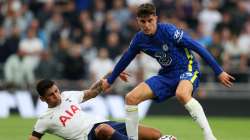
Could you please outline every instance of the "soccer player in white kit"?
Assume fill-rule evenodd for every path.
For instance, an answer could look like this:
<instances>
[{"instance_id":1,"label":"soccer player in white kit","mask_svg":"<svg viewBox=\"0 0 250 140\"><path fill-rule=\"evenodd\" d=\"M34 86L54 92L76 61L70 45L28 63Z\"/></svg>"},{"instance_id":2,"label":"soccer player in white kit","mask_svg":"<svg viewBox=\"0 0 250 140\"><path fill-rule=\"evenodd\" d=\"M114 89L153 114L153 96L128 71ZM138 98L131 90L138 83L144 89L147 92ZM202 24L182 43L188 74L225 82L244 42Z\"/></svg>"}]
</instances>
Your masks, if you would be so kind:
<instances>
[{"instance_id":1,"label":"soccer player in white kit","mask_svg":"<svg viewBox=\"0 0 250 140\"><path fill-rule=\"evenodd\" d=\"M102 119L97 116L90 115L82 111L79 104L92 98L96 97L102 90L102 80L95 83L88 89L83 91L65 91L61 93L54 81L48 80L42 80L38 83L36 88L40 96L40 99L48 104L48 108L46 112L41 115L38 119L35 125L32 133L28 140L40 140L45 133L49 133L63 138L67 140L128 140L127 136L126 131L125 123L116 122ZM161 136L160 131L154 128L145 127L141 125L139 128L139 138L142 140L158 140Z\"/></svg>"}]
</instances>

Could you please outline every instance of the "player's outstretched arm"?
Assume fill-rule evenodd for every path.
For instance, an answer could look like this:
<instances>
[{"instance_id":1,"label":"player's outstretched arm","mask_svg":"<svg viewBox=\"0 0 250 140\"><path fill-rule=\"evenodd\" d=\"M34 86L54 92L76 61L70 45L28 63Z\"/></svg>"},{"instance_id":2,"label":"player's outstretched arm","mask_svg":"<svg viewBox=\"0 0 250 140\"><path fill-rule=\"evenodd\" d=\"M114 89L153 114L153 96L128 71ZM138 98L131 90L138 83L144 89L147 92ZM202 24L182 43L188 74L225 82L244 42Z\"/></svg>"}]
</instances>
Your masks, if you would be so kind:
<instances>
[{"instance_id":1,"label":"player's outstretched arm","mask_svg":"<svg viewBox=\"0 0 250 140\"><path fill-rule=\"evenodd\" d=\"M102 87L104 91L105 91L111 87L111 85L109 84L107 79L104 79L103 82Z\"/></svg>"},{"instance_id":2,"label":"player's outstretched arm","mask_svg":"<svg viewBox=\"0 0 250 140\"><path fill-rule=\"evenodd\" d=\"M104 92L105 91L110 88L111 85L109 84L107 78L109 75L107 75L107 76L103 78L102 88ZM123 71L124 72L120 73L119 77L122 81L127 82L128 82L128 77L131 76L127 73Z\"/></svg>"},{"instance_id":3,"label":"player's outstretched arm","mask_svg":"<svg viewBox=\"0 0 250 140\"><path fill-rule=\"evenodd\" d=\"M85 90L84 89L84 94L83 101L86 101L97 96L99 93L103 92L103 86L102 88L103 80L104 79L108 77L111 73L112 72L108 72L103 78L103 79L99 80L91 85L89 89Z\"/></svg>"},{"instance_id":4,"label":"player's outstretched arm","mask_svg":"<svg viewBox=\"0 0 250 140\"><path fill-rule=\"evenodd\" d=\"M227 73L223 71L218 77L218 78L223 85L227 87L232 87L233 83L232 81L236 79L235 78Z\"/></svg>"},{"instance_id":5,"label":"player's outstretched arm","mask_svg":"<svg viewBox=\"0 0 250 140\"><path fill-rule=\"evenodd\" d=\"M103 91L102 86L102 79L98 81L93 84L92 84L90 88L86 90L84 90L84 94L83 101L86 101L97 96L97 95Z\"/></svg>"},{"instance_id":6,"label":"player's outstretched arm","mask_svg":"<svg viewBox=\"0 0 250 140\"><path fill-rule=\"evenodd\" d=\"M92 84L90 88L84 91L84 96L83 101L86 101L97 96L99 94L104 91L103 86L104 80L105 82L104 78L105 79L112 73L110 72L108 73L100 80L99 80L93 84ZM128 81L128 76L129 76L126 72L122 72L119 77L120 77L120 79L126 82Z\"/></svg>"}]
</instances>

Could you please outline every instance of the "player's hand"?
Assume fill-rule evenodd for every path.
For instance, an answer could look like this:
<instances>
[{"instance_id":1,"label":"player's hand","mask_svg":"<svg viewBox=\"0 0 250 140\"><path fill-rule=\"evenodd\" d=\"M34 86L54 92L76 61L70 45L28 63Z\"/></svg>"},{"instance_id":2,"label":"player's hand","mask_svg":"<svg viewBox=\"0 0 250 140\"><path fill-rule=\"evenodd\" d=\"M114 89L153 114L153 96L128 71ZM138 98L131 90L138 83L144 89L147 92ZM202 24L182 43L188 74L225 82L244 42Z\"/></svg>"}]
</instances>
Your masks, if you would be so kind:
<instances>
[{"instance_id":1,"label":"player's hand","mask_svg":"<svg viewBox=\"0 0 250 140\"><path fill-rule=\"evenodd\" d=\"M218 77L218 78L223 85L227 87L232 87L233 83L232 81L236 79L235 78L227 73L226 72L222 72Z\"/></svg>"},{"instance_id":2,"label":"player's hand","mask_svg":"<svg viewBox=\"0 0 250 140\"><path fill-rule=\"evenodd\" d=\"M110 88L110 84L108 83L107 79L103 79L101 80L102 82L102 89L104 92L108 90Z\"/></svg>"},{"instance_id":3,"label":"player's hand","mask_svg":"<svg viewBox=\"0 0 250 140\"><path fill-rule=\"evenodd\" d=\"M105 78L101 80L102 82L102 89L103 91L107 91L111 86L108 82L106 78ZM128 81L128 77L131 75L127 74L129 73L124 72L120 73L119 77L122 81L127 82Z\"/></svg>"},{"instance_id":4,"label":"player's hand","mask_svg":"<svg viewBox=\"0 0 250 140\"><path fill-rule=\"evenodd\" d=\"M120 73L119 77L122 81L127 82L128 82L128 78L130 75L126 72L122 71L124 72Z\"/></svg>"}]
</instances>

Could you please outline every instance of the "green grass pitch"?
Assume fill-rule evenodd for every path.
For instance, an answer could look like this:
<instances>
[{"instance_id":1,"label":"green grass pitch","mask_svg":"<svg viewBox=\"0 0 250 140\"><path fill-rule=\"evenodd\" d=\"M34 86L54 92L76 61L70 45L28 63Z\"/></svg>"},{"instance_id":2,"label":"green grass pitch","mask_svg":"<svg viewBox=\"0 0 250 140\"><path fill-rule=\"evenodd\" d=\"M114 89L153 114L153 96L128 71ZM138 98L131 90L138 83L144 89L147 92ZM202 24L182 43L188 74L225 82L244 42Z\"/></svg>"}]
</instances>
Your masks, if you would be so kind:
<instances>
[{"instance_id":1,"label":"green grass pitch","mask_svg":"<svg viewBox=\"0 0 250 140\"><path fill-rule=\"evenodd\" d=\"M196 124L187 116L183 117L177 116L173 116L157 117L149 116L142 120L141 123L150 126L158 128L165 134L172 134L176 136L178 140L203 140L202 136L202 132ZM209 117L209 120L215 134L219 140L250 140L250 118L240 118L218 117ZM27 140L29 135L36 120L34 119L22 119L17 116L12 116L7 119L0 119L0 140ZM61 139L51 135L45 135L42 140L61 140Z\"/></svg>"}]
</instances>

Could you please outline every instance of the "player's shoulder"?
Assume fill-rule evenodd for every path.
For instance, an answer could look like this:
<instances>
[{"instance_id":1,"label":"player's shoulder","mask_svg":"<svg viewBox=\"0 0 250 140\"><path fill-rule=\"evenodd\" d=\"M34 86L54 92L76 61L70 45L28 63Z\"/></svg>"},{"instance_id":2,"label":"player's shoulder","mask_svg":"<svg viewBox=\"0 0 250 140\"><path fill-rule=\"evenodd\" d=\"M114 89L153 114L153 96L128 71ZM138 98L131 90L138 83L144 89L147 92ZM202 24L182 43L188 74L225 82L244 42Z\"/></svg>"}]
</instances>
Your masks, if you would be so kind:
<instances>
[{"instance_id":1,"label":"player's shoulder","mask_svg":"<svg viewBox=\"0 0 250 140\"><path fill-rule=\"evenodd\" d=\"M138 32L134 35L133 40L139 42L143 39L144 33L141 31Z\"/></svg>"},{"instance_id":2,"label":"player's shoulder","mask_svg":"<svg viewBox=\"0 0 250 140\"><path fill-rule=\"evenodd\" d=\"M168 23L158 23L158 27L162 30L164 30L170 32L174 31L178 29L174 24Z\"/></svg>"},{"instance_id":3,"label":"player's shoulder","mask_svg":"<svg viewBox=\"0 0 250 140\"><path fill-rule=\"evenodd\" d=\"M68 100L72 101L81 102L82 99L85 93L83 92L85 91L64 91L61 93L61 97L63 101L67 101Z\"/></svg>"},{"instance_id":4,"label":"player's shoulder","mask_svg":"<svg viewBox=\"0 0 250 140\"><path fill-rule=\"evenodd\" d=\"M135 46L136 46L142 42L143 42L143 38L142 40L143 36L143 33L140 31L136 33L132 38L130 42L130 46L129 44L130 47Z\"/></svg>"},{"instance_id":5,"label":"player's shoulder","mask_svg":"<svg viewBox=\"0 0 250 140\"><path fill-rule=\"evenodd\" d=\"M132 40L134 44L135 44L145 43L147 41L148 37L141 31L137 32L134 36Z\"/></svg>"},{"instance_id":6,"label":"player's shoulder","mask_svg":"<svg viewBox=\"0 0 250 140\"><path fill-rule=\"evenodd\" d=\"M68 96L81 93L85 91L80 91L82 90L78 91L73 90L71 91L65 91L61 92L61 96Z\"/></svg>"},{"instance_id":7,"label":"player's shoulder","mask_svg":"<svg viewBox=\"0 0 250 140\"><path fill-rule=\"evenodd\" d=\"M182 38L184 34L184 31L180 28L176 27L174 24L168 23L160 23L160 25L159 25L161 29L165 31L171 39L172 39L176 42L180 42L180 41Z\"/></svg>"},{"instance_id":8,"label":"player's shoulder","mask_svg":"<svg viewBox=\"0 0 250 140\"><path fill-rule=\"evenodd\" d=\"M74 91L63 91L62 93L61 91L61 96L62 100L69 98L72 98L73 95L74 97L75 93Z\"/></svg>"},{"instance_id":9,"label":"player's shoulder","mask_svg":"<svg viewBox=\"0 0 250 140\"><path fill-rule=\"evenodd\" d=\"M47 109L45 112L41 113L38 117L38 121L44 122L45 121L46 122L50 116L53 116L53 110Z\"/></svg>"},{"instance_id":10,"label":"player's shoulder","mask_svg":"<svg viewBox=\"0 0 250 140\"><path fill-rule=\"evenodd\" d=\"M61 93L61 97L69 96L72 92L68 91L62 91Z\"/></svg>"}]
</instances>

